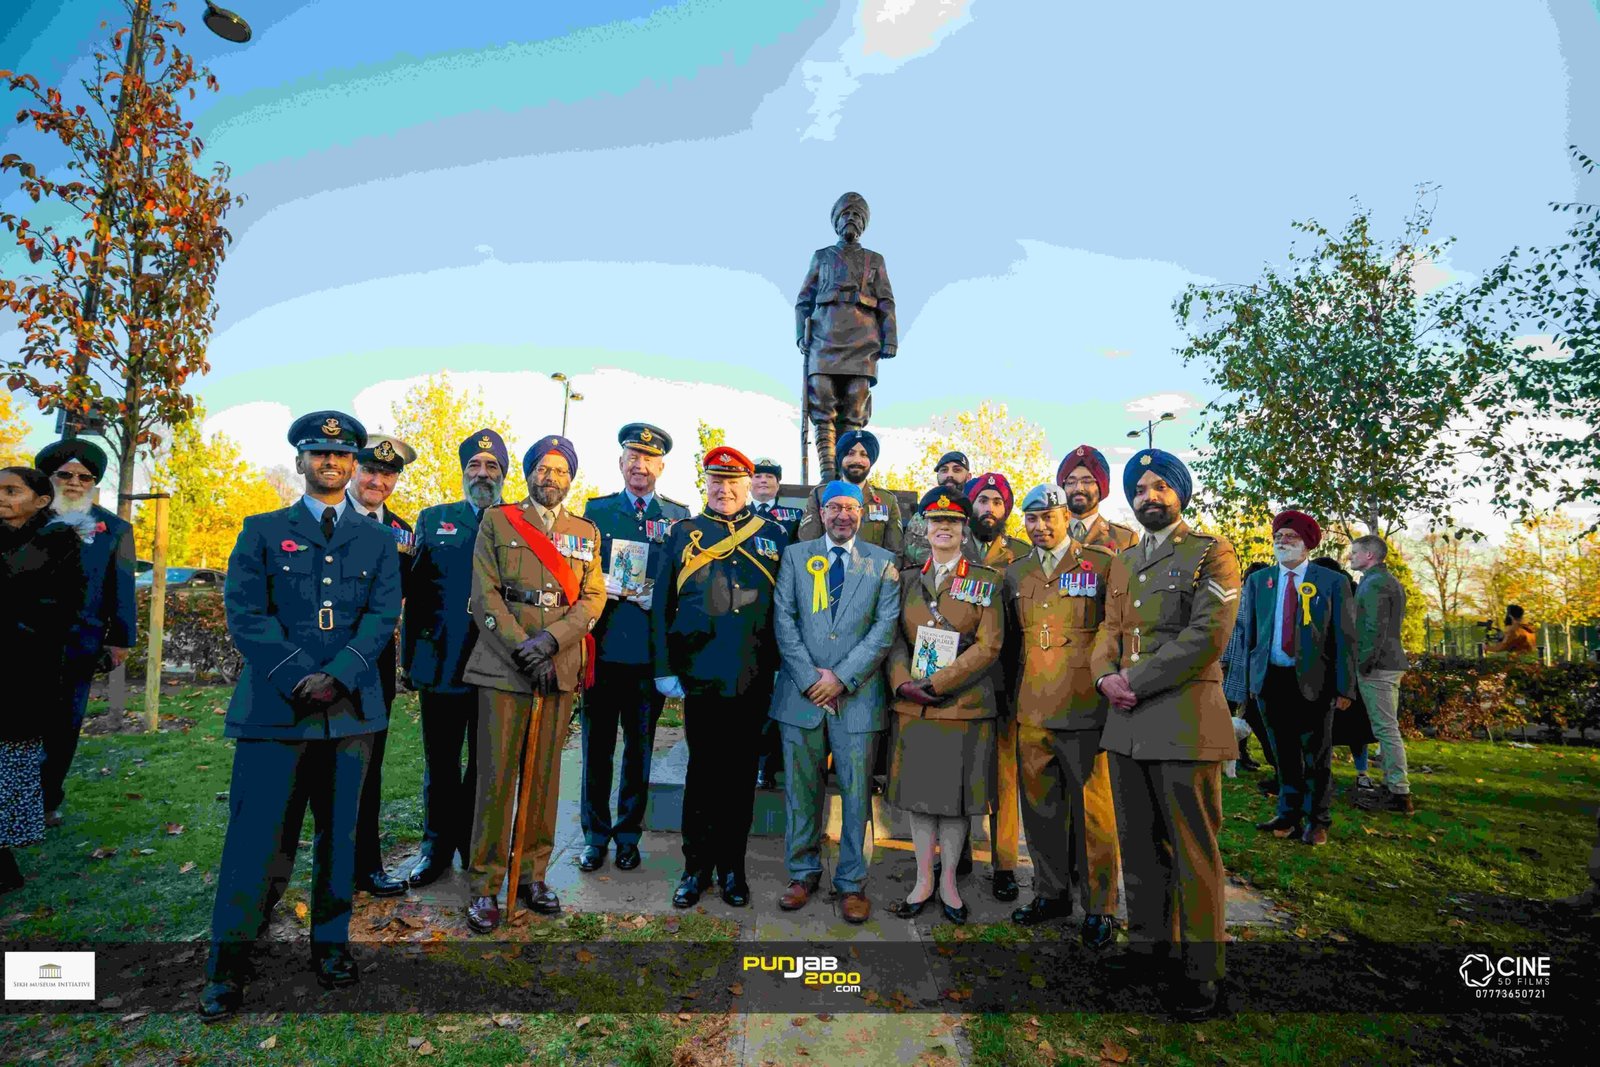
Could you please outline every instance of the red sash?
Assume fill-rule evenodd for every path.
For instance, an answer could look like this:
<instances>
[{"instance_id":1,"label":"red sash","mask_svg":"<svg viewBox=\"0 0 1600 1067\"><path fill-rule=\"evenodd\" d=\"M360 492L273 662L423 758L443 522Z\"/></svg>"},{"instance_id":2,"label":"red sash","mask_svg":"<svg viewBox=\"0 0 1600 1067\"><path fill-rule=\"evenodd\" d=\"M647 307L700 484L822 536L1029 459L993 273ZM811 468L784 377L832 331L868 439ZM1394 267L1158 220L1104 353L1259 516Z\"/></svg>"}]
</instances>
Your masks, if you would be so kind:
<instances>
[{"instance_id":1,"label":"red sash","mask_svg":"<svg viewBox=\"0 0 1600 1067\"><path fill-rule=\"evenodd\" d=\"M558 582L570 606L575 605L581 594L581 586L571 567L549 539L526 519L518 505L505 504L498 507L515 531L521 535L544 567ZM595 641L591 632L585 634L583 641L583 683L585 688L592 687L595 680Z\"/></svg>"}]
</instances>

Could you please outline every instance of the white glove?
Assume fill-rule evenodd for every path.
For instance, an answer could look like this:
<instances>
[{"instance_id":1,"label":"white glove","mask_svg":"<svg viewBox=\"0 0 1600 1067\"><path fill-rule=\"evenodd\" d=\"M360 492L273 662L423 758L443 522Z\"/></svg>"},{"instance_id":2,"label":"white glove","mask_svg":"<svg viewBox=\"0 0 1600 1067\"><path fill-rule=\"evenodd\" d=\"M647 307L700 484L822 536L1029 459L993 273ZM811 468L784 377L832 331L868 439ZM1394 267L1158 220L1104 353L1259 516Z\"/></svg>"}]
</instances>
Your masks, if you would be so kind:
<instances>
[{"instance_id":1,"label":"white glove","mask_svg":"<svg viewBox=\"0 0 1600 1067\"><path fill-rule=\"evenodd\" d=\"M652 611L653 599L653 588L647 592L634 598L636 603L643 611L648 612Z\"/></svg>"},{"instance_id":2,"label":"white glove","mask_svg":"<svg viewBox=\"0 0 1600 1067\"><path fill-rule=\"evenodd\" d=\"M659 694L665 697L684 698L685 693L677 676L666 676L655 678L655 686Z\"/></svg>"}]
</instances>

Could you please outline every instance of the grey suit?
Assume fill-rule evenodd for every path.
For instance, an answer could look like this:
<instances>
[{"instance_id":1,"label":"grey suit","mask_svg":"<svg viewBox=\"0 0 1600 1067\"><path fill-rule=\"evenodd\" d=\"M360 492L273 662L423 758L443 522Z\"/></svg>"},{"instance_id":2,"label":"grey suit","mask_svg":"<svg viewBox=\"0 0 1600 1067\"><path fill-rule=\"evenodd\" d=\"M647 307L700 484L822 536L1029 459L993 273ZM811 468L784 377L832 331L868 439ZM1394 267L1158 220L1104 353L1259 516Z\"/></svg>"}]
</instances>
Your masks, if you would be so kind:
<instances>
[{"instance_id":1,"label":"grey suit","mask_svg":"<svg viewBox=\"0 0 1600 1067\"><path fill-rule=\"evenodd\" d=\"M781 664L770 714L780 725L785 771L786 845L788 871L792 880L814 882L821 876L820 846L824 799L824 730L833 755L842 798L840 858L832 883L840 893L861 892L867 874L866 829L870 809L869 764L886 723L886 695L881 667L895 634L899 612L899 578L893 553L857 538L848 557L839 605L813 611L814 578L806 564L816 556L829 561L832 544L826 536L787 547L776 583L774 617ZM836 713L826 713L804 695L820 677L819 667L831 670L846 687Z\"/></svg>"}]
</instances>

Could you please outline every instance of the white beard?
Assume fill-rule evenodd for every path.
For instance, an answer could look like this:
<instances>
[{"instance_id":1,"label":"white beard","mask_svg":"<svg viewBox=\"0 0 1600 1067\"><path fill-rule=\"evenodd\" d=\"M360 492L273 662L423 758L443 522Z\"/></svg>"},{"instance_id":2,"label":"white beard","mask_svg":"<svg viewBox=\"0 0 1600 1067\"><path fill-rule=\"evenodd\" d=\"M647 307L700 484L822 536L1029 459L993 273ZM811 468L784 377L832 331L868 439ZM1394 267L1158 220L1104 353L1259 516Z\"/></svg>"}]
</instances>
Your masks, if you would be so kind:
<instances>
[{"instance_id":1,"label":"white beard","mask_svg":"<svg viewBox=\"0 0 1600 1067\"><path fill-rule=\"evenodd\" d=\"M58 516L63 517L76 514L86 514L93 505L92 493L86 494L77 500L73 500L64 495L58 493L54 502L53 507Z\"/></svg>"}]
</instances>

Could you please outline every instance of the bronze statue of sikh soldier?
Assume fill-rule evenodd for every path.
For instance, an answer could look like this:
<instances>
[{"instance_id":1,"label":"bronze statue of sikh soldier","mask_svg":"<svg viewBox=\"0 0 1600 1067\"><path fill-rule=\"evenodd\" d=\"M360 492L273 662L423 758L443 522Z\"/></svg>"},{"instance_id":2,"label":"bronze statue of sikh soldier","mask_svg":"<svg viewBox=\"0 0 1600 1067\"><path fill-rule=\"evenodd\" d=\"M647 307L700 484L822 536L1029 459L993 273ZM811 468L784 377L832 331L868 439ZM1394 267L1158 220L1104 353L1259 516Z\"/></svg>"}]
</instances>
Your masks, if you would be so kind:
<instances>
[{"instance_id":1,"label":"bronze statue of sikh soldier","mask_svg":"<svg viewBox=\"0 0 1600 1067\"><path fill-rule=\"evenodd\" d=\"M836 478L835 444L839 434L868 425L871 413L871 387L876 384L878 359L894 357L897 345L894 300L883 257L858 243L870 217L867 202L857 193L847 192L834 203L831 216L838 243L815 251L796 303L797 344L807 359L807 413L815 429L817 454L823 483Z\"/></svg>"}]
</instances>

